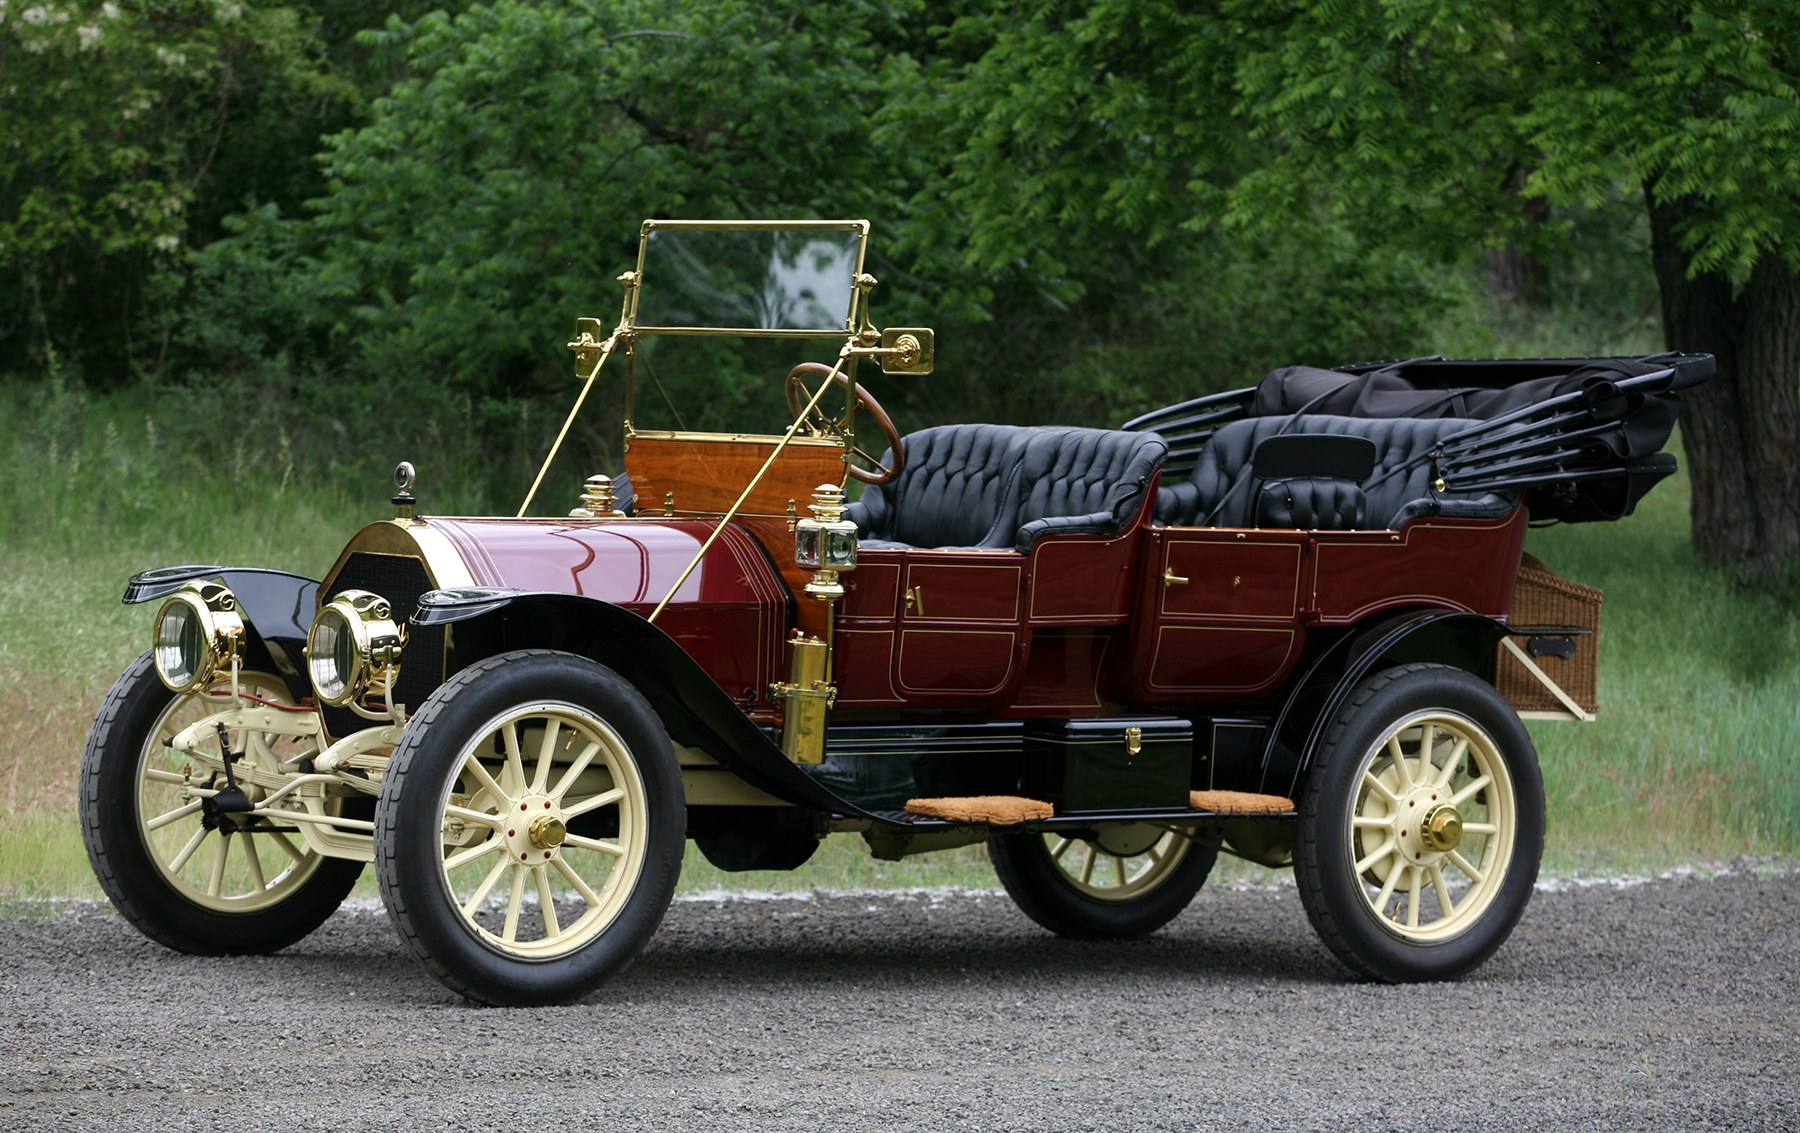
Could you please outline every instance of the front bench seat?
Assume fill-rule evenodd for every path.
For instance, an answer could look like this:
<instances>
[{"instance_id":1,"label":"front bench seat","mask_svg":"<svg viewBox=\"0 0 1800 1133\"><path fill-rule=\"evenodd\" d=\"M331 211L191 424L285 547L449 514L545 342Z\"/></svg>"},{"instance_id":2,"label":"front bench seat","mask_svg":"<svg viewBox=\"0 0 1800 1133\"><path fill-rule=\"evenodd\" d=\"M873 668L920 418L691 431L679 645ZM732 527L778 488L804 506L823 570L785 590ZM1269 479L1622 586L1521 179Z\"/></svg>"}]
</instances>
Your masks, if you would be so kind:
<instances>
[{"instance_id":1,"label":"front bench seat","mask_svg":"<svg viewBox=\"0 0 1800 1133\"><path fill-rule=\"evenodd\" d=\"M1447 437L1482 423L1464 419L1385 419L1306 414L1297 416L1246 418L1218 428L1202 451L1188 481L1159 490L1155 514L1159 522L1174 526L1251 527L1256 521L1257 493L1252 464L1256 446L1269 437L1292 434L1335 434L1365 437L1377 445L1374 473L1360 486L1364 497L1360 529L1397 529L1416 515L1494 517L1506 515L1517 504L1518 492L1440 493L1431 489L1435 470L1426 455ZM1334 526L1316 518L1333 512L1333 502L1322 500L1292 517L1296 525Z\"/></svg>"},{"instance_id":2,"label":"front bench seat","mask_svg":"<svg viewBox=\"0 0 1800 1133\"><path fill-rule=\"evenodd\" d=\"M1042 430L991 424L956 424L925 429L904 437L906 462L899 475L889 483L869 485L844 514L857 525L861 545L872 548L916 547L1010 549L1018 523L1019 493L1015 482L1028 440Z\"/></svg>"}]
</instances>

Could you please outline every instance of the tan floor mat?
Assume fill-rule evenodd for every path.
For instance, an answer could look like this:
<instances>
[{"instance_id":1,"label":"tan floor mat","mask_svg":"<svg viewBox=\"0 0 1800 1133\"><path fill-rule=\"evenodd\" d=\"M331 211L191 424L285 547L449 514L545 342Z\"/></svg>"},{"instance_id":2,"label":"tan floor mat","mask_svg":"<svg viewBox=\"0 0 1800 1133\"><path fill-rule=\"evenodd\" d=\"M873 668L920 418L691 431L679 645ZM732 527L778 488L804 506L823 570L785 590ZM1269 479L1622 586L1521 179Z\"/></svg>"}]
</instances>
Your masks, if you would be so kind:
<instances>
[{"instance_id":1,"label":"tan floor mat","mask_svg":"<svg viewBox=\"0 0 1800 1133\"><path fill-rule=\"evenodd\" d=\"M914 799L907 801L904 808L907 813L950 821L1002 826L1016 825L1025 821L1049 818L1053 813L1052 804L1026 798L1009 796L979 796Z\"/></svg>"},{"instance_id":2,"label":"tan floor mat","mask_svg":"<svg viewBox=\"0 0 1800 1133\"><path fill-rule=\"evenodd\" d=\"M1189 804L1192 809L1218 814L1237 815L1263 815L1292 813L1296 808L1294 802L1284 797L1223 790L1190 791Z\"/></svg>"}]
</instances>

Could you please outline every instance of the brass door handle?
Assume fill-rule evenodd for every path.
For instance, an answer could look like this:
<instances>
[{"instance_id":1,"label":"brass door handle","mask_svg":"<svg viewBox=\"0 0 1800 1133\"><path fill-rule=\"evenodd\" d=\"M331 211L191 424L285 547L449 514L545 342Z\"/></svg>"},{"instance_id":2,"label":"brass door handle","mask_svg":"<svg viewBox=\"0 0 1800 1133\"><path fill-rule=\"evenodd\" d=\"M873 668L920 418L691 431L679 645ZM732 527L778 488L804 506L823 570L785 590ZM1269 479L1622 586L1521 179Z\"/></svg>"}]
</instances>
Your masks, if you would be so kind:
<instances>
[{"instance_id":1,"label":"brass door handle","mask_svg":"<svg viewBox=\"0 0 1800 1133\"><path fill-rule=\"evenodd\" d=\"M1176 575L1171 569L1165 568L1162 580L1165 587L1177 585L1186 585L1190 583L1191 579L1181 576Z\"/></svg>"},{"instance_id":2,"label":"brass door handle","mask_svg":"<svg viewBox=\"0 0 1800 1133\"><path fill-rule=\"evenodd\" d=\"M925 616L923 604L922 586L914 586L907 589L905 593L905 608L907 613L915 613L919 616Z\"/></svg>"}]
</instances>

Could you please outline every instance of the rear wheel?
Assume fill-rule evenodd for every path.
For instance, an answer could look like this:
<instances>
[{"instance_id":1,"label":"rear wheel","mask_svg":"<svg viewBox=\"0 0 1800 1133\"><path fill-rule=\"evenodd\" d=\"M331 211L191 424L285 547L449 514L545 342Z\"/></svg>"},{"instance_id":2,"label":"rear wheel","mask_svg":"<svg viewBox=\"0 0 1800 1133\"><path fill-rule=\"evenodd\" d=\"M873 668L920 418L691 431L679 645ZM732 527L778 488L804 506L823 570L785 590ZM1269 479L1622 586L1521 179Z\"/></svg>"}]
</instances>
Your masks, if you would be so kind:
<instances>
[{"instance_id":1,"label":"rear wheel","mask_svg":"<svg viewBox=\"0 0 1800 1133\"><path fill-rule=\"evenodd\" d=\"M99 883L120 913L148 937L178 951L206 955L272 953L312 932L340 905L362 870L362 862L322 857L311 849L294 829L248 813L219 813L210 800L226 783L219 745L191 753L174 752L167 742L182 729L231 704L228 679L195 696L180 699L160 682L147 652L120 676L99 710L83 756L79 795L83 838ZM268 783L293 772L281 765L304 753L295 739L252 731L228 731L225 738L234 754L233 773L251 803L267 795ZM239 677L241 690L275 705L293 705L284 683L271 676L247 672Z\"/></svg>"},{"instance_id":2,"label":"rear wheel","mask_svg":"<svg viewBox=\"0 0 1800 1133\"><path fill-rule=\"evenodd\" d=\"M1363 683L1334 722L1306 784L1301 803L1301 837L1294 865L1302 902L1321 940L1352 969L1380 980L1403 982L1456 978L1481 964L1509 936L1530 898L1542 852L1546 814L1540 773L1531 739L1510 705L1492 687L1467 672L1438 665L1409 665L1380 672Z\"/></svg>"},{"instance_id":3,"label":"rear wheel","mask_svg":"<svg viewBox=\"0 0 1800 1133\"><path fill-rule=\"evenodd\" d=\"M989 854L1002 885L1022 911L1046 929L1071 938L1130 938L1151 934L1185 909L1202 887L1217 857L1217 847L1197 841L1192 832L1158 825L1111 823L1084 837L1055 833L994 831L988 838Z\"/></svg>"},{"instance_id":4,"label":"rear wheel","mask_svg":"<svg viewBox=\"0 0 1800 1133\"><path fill-rule=\"evenodd\" d=\"M660 721L636 690L610 669L574 655L522 650L490 658L465 670L435 692L412 719L392 759L376 809L376 868L387 908L400 934L428 970L448 986L474 999L503 1006L565 1002L587 993L631 963L661 921L678 878L685 837L685 806L678 766Z\"/></svg>"}]
</instances>

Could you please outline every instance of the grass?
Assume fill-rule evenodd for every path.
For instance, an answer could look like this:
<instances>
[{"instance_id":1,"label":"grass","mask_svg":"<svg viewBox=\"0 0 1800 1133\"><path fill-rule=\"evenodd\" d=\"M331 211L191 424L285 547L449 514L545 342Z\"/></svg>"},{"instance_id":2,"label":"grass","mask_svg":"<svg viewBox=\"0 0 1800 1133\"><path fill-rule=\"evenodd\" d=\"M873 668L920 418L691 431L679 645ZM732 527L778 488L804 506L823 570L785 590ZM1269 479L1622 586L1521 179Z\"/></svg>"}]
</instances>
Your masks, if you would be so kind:
<instances>
[{"instance_id":1,"label":"grass","mask_svg":"<svg viewBox=\"0 0 1800 1133\"><path fill-rule=\"evenodd\" d=\"M431 452L438 483L483 482L491 473L466 426L423 424L381 446L367 437L331 434L302 443L279 415L246 410L228 415L190 393L142 389L96 398L52 380L29 386L0 384L0 471L8 488L0 496L0 720L0 897L93 895L74 815L79 756L93 712L115 675L145 646L149 614L118 602L125 578L146 567L193 561L280 566L316 575L328 565L356 525L383 517L388 493L385 470L398 455ZM1534 724L1550 799L1549 871L1632 871L1800 850L1800 792L1792 787L1800 733L1800 614L1771 600L1738 595L1695 565L1687 536L1687 481L1677 478L1658 488L1629 521L1534 531L1529 548L1562 575L1605 588L1600 719L1595 725ZM791 874L724 874L690 852L683 890L855 888L993 884L979 847L889 864L872 860L853 836L837 836L808 865ZM441 510L492 511L493 500L445 493Z\"/></svg>"},{"instance_id":2,"label":"grass","mask_svg":"<svg viewBox=\"0 0 1800 1133\"><path fill-rule=\"evenodd\" d=\"M1778 600L1733 592L1717 577L1696 567L1688 534L1688 482L1680 475L1651 492L1636 515L1622 522L1546 528L1532 533L1527 547L1562 575L1605 589L1601 631L1599 720L1592 724L1532 724L1550 797L1550 846L1557 868L1609 870L1775 852L1792 854L1800 844L1800 792L1794 788L1796 752L1800 752L1800 612Z\"/></svg>"}]
</instances>

